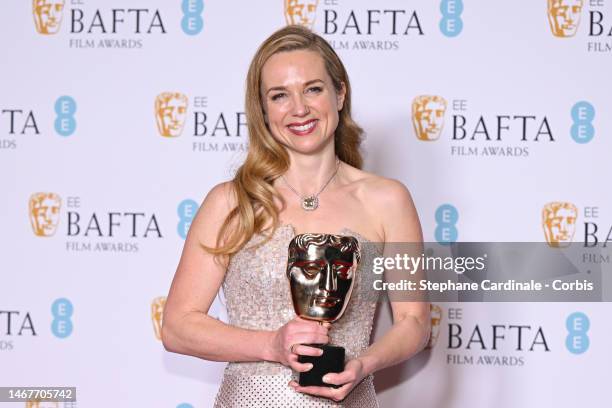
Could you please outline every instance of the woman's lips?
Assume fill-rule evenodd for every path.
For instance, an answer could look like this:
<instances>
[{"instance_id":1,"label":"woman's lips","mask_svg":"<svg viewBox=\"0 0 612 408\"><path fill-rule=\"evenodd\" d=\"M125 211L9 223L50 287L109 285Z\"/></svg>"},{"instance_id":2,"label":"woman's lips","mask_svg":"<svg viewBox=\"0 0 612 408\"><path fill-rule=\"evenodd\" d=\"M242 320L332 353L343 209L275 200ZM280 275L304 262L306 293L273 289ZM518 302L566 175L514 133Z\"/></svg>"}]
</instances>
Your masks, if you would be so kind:
<instances>
[{"instance_id":1,"label":"woman's lips","mask_svg":"<svg viewBox=\"0 0 612 408\"><path fill-rule=\"evenodd\" d=\"M287 126L290 132L298 136L303 136L311 134L315 129L319 120L314 119L306 122L300 123L294 123Z\"/></svg>"}]
</instances>

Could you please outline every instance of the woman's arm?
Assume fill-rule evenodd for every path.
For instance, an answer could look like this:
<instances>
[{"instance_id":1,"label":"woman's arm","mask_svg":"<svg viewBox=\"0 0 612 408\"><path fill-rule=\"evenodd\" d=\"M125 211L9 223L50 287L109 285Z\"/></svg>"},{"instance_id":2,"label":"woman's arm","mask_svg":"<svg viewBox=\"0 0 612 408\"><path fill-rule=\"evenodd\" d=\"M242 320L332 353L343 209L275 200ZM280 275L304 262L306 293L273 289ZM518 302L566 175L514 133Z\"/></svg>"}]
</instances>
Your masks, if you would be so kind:
<instances>
[{"instance_id":1,"label":"woman's arm","mask_svg":"<svg viewBox=\"0 0 612 408\"><path fill-rule=\"evenodd\" d=\"M215 246L217 233L234 203L230 183L216 185L208 194L191 225L171 287L164 310L162 333L162 342L168 351L196 356L204 359L218 361L254 361L271 359L266 347L269 342L270 332L245 330L231 327L208 315L209 309L223 281L228 261L227 257L214 258L199 245ZM249 338L245 343L239 340L244 338ZM239 343L244 343L239 347L235 347Z\"/></svg>"},{"instance_id":2,"label":"woman's arm","mask_svg":"<svg viewBox=\"0 0 612 408\"><path fill-rule=\"evenodd\" d=\"M191 225L177 270L173 280L164 310L162 330L162 342L167 351L190 355L213 361L276 361L290 366L298 371L304 371L306 366L298 363L295 355L288 350L294 343L328 343L327 328L299 319L293 320L276 331L249 330L226 324L208 315L209 309L223 281L228 263L228 257L214 257L203 249L200 244L212 247L216 245L217 234L228 213L235 205L231 182L220 184L213 188L204 201ZM318 349L300 346L301 354L318 353Z\"/></svg>"},{"instance_id":3,"label":"woman's arm","mask_svg":"<svg viewBox=\"0 0 612 408\"><path fill-rule=\"evenodd\" d=\"M392 311L393 324L389 331L381 338L370 346L359 358L363 366L363 370L366 375L401 362L411 357L423 349L427 343L430 332L430 307L428 302L420 302L398 301L393 294L389 294L389 299L396 299L390 302ZM378 194L382 199L381 206L378 212L383 218L385 242L398 243L415 243L408 245L400 245L415 256L421 255L423 237L419 218L409 192L401 183L393 180L387 180L384 194ZM397 254L386 245L383 257L393 257ZM422 273L419 271L410 278L418 282Z\"/></svg>"}]
</instances>

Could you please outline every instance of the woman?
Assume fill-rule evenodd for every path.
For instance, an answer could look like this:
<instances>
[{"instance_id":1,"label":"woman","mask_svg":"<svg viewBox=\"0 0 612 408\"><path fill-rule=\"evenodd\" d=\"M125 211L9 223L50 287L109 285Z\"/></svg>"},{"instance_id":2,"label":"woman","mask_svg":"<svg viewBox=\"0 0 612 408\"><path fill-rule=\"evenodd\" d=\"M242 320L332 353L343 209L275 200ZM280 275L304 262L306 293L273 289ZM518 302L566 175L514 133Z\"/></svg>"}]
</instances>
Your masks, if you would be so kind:
<instances>
[{"instance_id":1,"label":"woman","mask_svg":"<svg viewBox=\"0 0 612 408\"><path fill-rule=\"evenodd\" d=\"M217 185L208 194L192 224L165 308L161 338L167 350L215 361L229 361L216 402L218 407L253 406L377 406L371 373L407 359L423 348L429 335L429 307L427 303L392 302L393 326L380 340L369 346L369 338L376 304L364 295L370 286L372 257L381 256L372 249L363 254L357 283L344 316L336 323L322 325L295 317L285 274L288 244L295 234L304 232L337 233L356 236L360 242L422 242L419 220L409 193L401 183L364 172L359 148L362 130L351 120L350 85L346 71L334 51L321 37L302 27L288 26L271 35L261 46L254 57L247 76L246 109L250 139L247 158L232 181ZM348 358L343 372L324 376L324 381L341 387L300 387L292 373L308 371L312 366L298 362L298 355L318 356L322 352L307 343L328 343L345 347ZM222 284L226 298L230 325L206 315Z\"/></svg>"}]
</instances>

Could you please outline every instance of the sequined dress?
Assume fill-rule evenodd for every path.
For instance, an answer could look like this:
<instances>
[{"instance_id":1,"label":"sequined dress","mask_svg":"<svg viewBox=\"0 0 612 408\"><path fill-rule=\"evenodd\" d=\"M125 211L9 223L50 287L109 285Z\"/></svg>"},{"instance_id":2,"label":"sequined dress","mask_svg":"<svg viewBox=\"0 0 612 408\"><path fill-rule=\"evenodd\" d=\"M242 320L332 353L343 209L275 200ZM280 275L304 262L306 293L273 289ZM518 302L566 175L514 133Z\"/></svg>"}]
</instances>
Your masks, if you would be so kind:
<instances>
[{"instance_id":1,"label":"sequined dress","mask_svg":"<svg viewBox=\"0 0 612 408\"><path fill-rule=\"evenodd\" d=\"M290 295L288 280L285 273L288 255L288 246L295 233L293 226L285 224L278 227L270 241L257 247L252 245L263 239L260 235L254 236L244 248L233 256L228 267L223 285L229 321L231 325L249 329L264 330L276 330L295 317ZM367 377L339 404L331 400L294 391L288 384L291 379L297 379L297 375L290 368L274 362L230 362L225 369L223 379L213 407L219 408L250 407L282 407L301 408L336 407L367 408L378 407L372 375ZM347 360L357 357L368 347L376 305L371 292L374 275L362 271L371 271L373 259L380 249L372 244L363 245L367 240L358 234L345 228L339 234L355 236L362 244L362 256L350 301L342 318L333 324L329 332L330 344L345 347Z\"/></svg>"}]
</instances>

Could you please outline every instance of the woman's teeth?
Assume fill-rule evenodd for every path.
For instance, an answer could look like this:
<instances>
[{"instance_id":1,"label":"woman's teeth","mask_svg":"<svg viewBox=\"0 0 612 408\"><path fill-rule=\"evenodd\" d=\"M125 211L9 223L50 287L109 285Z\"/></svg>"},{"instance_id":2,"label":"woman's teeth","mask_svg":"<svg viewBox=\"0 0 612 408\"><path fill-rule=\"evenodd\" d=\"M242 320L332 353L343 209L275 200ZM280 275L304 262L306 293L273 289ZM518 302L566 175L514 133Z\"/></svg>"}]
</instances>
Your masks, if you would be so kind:
<instances>
[{"instance_id":1,"label":"woman's teeth","mask_svg":"<svg viewBox=\"0 0 612 408\"><path fill-rule=\"evenodd\" d=\"M315 126L316 122L317 121L313 121L306 124L297 126L290 126L290 129L295 130L301 132L306 131L310 129Z\"/></svg>"}]
</instances>

